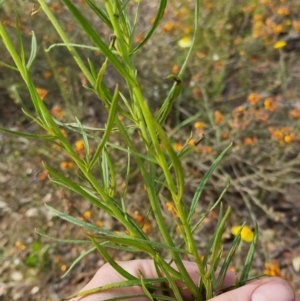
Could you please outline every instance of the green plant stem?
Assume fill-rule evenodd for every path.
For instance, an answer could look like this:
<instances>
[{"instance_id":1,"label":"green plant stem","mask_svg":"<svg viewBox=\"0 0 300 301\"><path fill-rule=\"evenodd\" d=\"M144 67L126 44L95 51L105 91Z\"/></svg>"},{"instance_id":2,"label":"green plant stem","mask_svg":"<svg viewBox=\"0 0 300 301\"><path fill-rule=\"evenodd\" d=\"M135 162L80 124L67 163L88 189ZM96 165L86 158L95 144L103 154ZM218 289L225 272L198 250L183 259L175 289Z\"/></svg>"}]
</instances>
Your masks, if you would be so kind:
<instances>
[{"instance_id":1,"label":"green plant stem","mask_svg":"<svg viewBox=\"0 0 300 301\"><path fill-rule=\"evenodd\" d=\"M13 59L16 65L18 70L22 77L24 81L25 83L28 77L28 73L20 58L20 57L16 51L1 21L0 23L0 34L5 45L5 46L9 52Z\"/></svg>"},{"instance_id":2,"label":"green plant stem","mask_svg":"<svg viewBox=\"0 0 300 301\"><path fill-rule=\"evenodd\" d=\"M66 45L67 48L82 71L91 85L94 86L95 82L94 78L88 69L83 62L75 48L73 47L64 31L59 24L57 20L45 2L45 0L38 0L38 1L42 8L54 27L61 38Z\"/></svg>"},{"instance_id":3,"label":"green plant stem","mask_svg":"<svg viewBox=\"0 0 300 301\"><path fill-rule=\"evenodd\" d=\"M161 210L159 200L158 200L154 185L150 180L148 174L140 157L135 156L136 161L142 173L145 183L145 187L147 187L147 190L152 209L159 228L166 243L174 248L174 243L167 229ZM180 273L179 275L176 273L174 274L174 270L170 273L179 280L178 276L180 276L187 281L185 282L195 297L198 296L200 299L199 293L197 287L194 283L190 276L187 272L177 252L170 251L173 259ZM120 120L116 119L116 123L121 133L124 138L130 149L130 150L134 149L132 142L120 121Z\"/></svg>"},{"instance_id":4,"label":"green plant stem","mask_svg":"<svg viewBox=\"0 0 300 301\"><path fill-rule=\"evenodd\" d=\"M155 120L148 107L144 99L138 84L135 79L135 84L131 86L133 95L133 103L139 103L136 107L136 112L138 112L138 125L142 132L144 138L148 143L150 142L147 133L146 135L145 121L151 138L151 141L156 151L156 158L164 173L170 191L174 200L180 200L182 199L184 183L182 173L177 173L178 191L176 194L176 190L169 168L169 166L159 144L157 136L157 128L161 128L159 124L155 124ZM141 163L142 172L148 192L150 202L160 230L167 244L174 247L174 243L167 229L160 207L159 201L156 195L154 184L148 179L148 175ZM108 14L112 23L119 47L120 54L123 59L128 71L133 79L135 78L132 63L129 56L129 52L122 34L118 20L117 13L113 11L112 1L106 0L105 3ZM187 272L178 254L171 251L174 261L183 277L189 285L190 288L194 296L200 296L196 286ZM174 165L178 168L178 161Z\"/></svg>"},{"instance_id":5,"label":"green plant stem","mask_svg":"<svg viewBox=\"0 0 300 301\"><path fill-rule=\"evenodd\" d=\"M119 12L113 10L113 8L110 0L104 0L105 5L109 16L113 26L114 32L117 38L117 44L120 48L118 49L119 53L123 59L125 64L128 68L132 67L132 63L129 57L129 53L128 48L124 39L119 23Z\"/></svg>"}]
</instances>

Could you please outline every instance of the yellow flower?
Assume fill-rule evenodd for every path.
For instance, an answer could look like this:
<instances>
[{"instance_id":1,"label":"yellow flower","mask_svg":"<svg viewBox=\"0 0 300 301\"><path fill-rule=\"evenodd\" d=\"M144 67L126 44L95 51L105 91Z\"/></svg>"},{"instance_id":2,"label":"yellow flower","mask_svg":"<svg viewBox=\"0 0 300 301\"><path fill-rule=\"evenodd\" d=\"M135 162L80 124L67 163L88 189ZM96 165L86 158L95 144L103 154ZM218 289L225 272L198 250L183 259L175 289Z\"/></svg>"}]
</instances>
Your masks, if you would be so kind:
<instances>
[{"instance_id":1,"label":"yellow flower","mask_svg":"<svg viewBox=\"0 0 300 301\"><path fill-rule=\"evenodd\" d=\"M284 137L284 141L287 143L291 143L292 141L292 135L287 135Z\"/></svg>"},{"instance_id":2,"label":"yellow flower","mask_svg":"<svg viewBox=\"0 0 300 301\"><path fill-rule=\"evenodd\" d=\"M41 99L41 100L45 100L43 99L47 96L48 92L46 89L37 87L36 89L36 93L37 92Z\"/></svg>"},{"instance_id":3,"label":"yellow flower","mask_svg":"<svg viewBox=\"0 0 300 301\"><path fill-rule=\"evenodd\" d=\"M18 241L15 242L15 247L21 250L22 251L23 251L27 248L26 247L22 242Z\"/></svg>"},{"instance_id":4,"label":"yellow flower","mask_svg":"<svg viewBox=\"0 0 300 301\"><path fill-rule=\"evenodd\" d=\"M281 141L284 139L284 135L282 131L283 130L277 129L271 133L273 138L274 138L280 142Z\"/></svg>"},{"instance_id":5,"label":"yellow flower","mask_svg":"<svg viewBox=\"0 0 300 301\"><path fill-rule=\"evenodd\" d=\"M46 179L48 175L48 171L46 170L44 170L40 172L39 175L38 174L40 180L45 180Z\"/></svg>"},{"instance_id":6,"label":"yellow flower","mask_svg":"<svg viewBox=\"0 0 300 301\"><path fill-rule=\"evenodd\" d=\"M171 202L166 202L166 208L168 211L172 211L173 209L173 204L172 206Z\"/></svg>"},{"instance_id":7,"label":"yellow flower","mask_svg":"<svg viewBox=\"0 0 300 301\"><path fill-rule=\"evenodd\" d=\"M182 149L183 147L181 143L180 142L176 142L174 145L174 149L177 151L183 150Z\"/></svg>"},{"instance_id":8,"label":"yellow flower","mask_svg":"<svg viewBox=\"0 0 300 301\"><path fill-rule=\"evenodd\" d=\"M277 105L276 105L271 97L269 97L265 99L264 104L264 108L269 111L274 111L276 109Z\"/></svg>"},{"instance_id":9,"label":"yellow flower","mask_svg":"<svg viewBox=\"0 0 300 301\"><path fill-rule=\"evenodd\" d=\"M239 107L234 108L233 113L236 115L240 115L238 116L243 115L245 110L243 106L239 106Z\"/></svg>"},{"instance_id":10,"label":"yellow flower","mask_svg":"<svg viewBox=\"0 0 300 301\"><path fill-rule=\"evenodd\" d=\"M259 94L255 93L251 93L248 97L247 101L251 104L254 105L258 103L260 99L260 98Z\"/></svg>"},{"instance_id":11,"label":"yellow flower","mask_svg":"<svg viewBox=\"0 0 300 301\"><path fill-rule=\"evenodd\" d=\"M140 214L138 210L135 210L133 213L133 217L135 221L139 224L142 224L144 222L145 218L145 216L141 214Z\"/></svg>"},{"instance_id":12,"label":"yellow flower","mask_svg":"<svg viewBox=\"0 0 300 301\"><path fill-rule=\"evenodd\" d=\"M103 226L103 222L99 220L95 222L97 223L96 224L98 227L102 227Z\"/></svg>"},{"instance_id":13,"label":"yellow flower","mask_svg":"<svg viewBox=\"0 0 300 301\"><path fill-rule=\"evenodd\" d=\"M188 140L187 143L189 146L194 146L196 142L195 140L191 138L191 139Z\"/></svg>"},{"instance_id":14,"label":"yellow flower","mask_svg":"<svg viewBox=\"0 0 300 301\"><path fill-rule=\"evenodd\" d=\"M51 110L52 115L58 118L63 118L65 115L65 113L59 105L55 105Z\"/></svg>"},{"instance_id":15,"label":"yellow flower","mask_svg":"<svg viewBox=\"0 0 300 301\"><path fill-rule=\"evenodd\" d=\"M135 42L140 43L144 40L144 36L140 34L135 37Z\"/></svg>"},{"instance_id":16,"label":"yellow flower","mask_svg":"<svg viewBox=\"0 0 300 301\"><path fill-rule=\"evenodd\" d=\"M178 65L176 63L172 68L172 73L177 74L179 73L180 69Z\"/></svg>"},{"instance_id":17,"label":"yellow flower","mask_svg":"<svg viewBox=\"0 0 300 301\"><path fill-rule=\"evenodd\" d=\"M285 41L281 40L277 42L276 42L273 47L275 49L280 49L286 46L287 44Z\"/></svg>"},{"instance_id":18,"label":"yellow flower","mask_svg":"<svg viewBox=\"0 0 300 301\"><path fill-rule=\"evenodd\" d=\"M145 234L148 234L150 232L151 226L152 224L150 220L147 220L143 226L143 228L142 229Z\"/></svg>"},{"instance_id":19,"label":"yellow flower","mask_svg":"<svg viewBox=\"0 0 300 301\"><path fill-rule=\"evenodd\" d=\"M84 144L83 140L79 140L75 142L75 147L76 151L80 152L81 151L84 149Z\"/></svg>"},{"instance_id":20,"label":"yellow flower","mask_svg":"<svg viewBox=\"0 0 300 301\"><path fill-rule=\"evenodd\" d=\"M292 110L292 112L291 110L289 114L291 118L298 119L300 119L300 108L296 108Z\"/></svg>"},{"instance_id":21,"label":"yellow flower","mask_svg":"<svg viewBox=\"0 0 300 301\"><path fill-rule=\"evenodd\" d=\"M241 239L246 242L249 243L251 243L253 241L254 235L253 231L247 226L244 226L241 232ZM241 227L242 226L235 226L231 228L231 233L236 236L238 233Z\"/></svg>"},{"instance_id":22,"label":"yellow flower","mask_svg":"<svg viewBox=\"0 0 300 301\"><path fill-rule=\"evenodd\" d=\"M284 32L284 28L283 25L279 24L275 26L274 31L276 33L280 33Z\"/></svg>"},{"instance_id":23,"label":"yellow flower","mask_svg":"<svg viewBox=\"0 0 300 301\"><path fill-rule=\"evenodd\" d=\"M61 271L64 272L67 270L67 265L63 264L62 266L61 264Z\"/></svg>"},{"instance_id":24,"label":"yellow flower","mask_svg":"<svg viewBox=\"0 0 300 301\"><path fill-rule=\"evenodd\" d=\"M224 141L225 140L229 138L229 133L227 132L221 132L221 137Z\"/></svg>"},{"instance_id":25,"label":"yellow flower","mask_svg":"<svg viewBox=\"0 0 300 301\"><path fill-rule=\"evenodd\" d=\"M300 32L300 21L295 21L293 25L294 25L295 30L298 32Z\"/></svg>"},{"instance_id":26,"label":"yellow flower","mask_svg":"<svg viewBox=\"0 0 300 301\"><path fill-rule=\"evenodd\" d=\"M249 137L248 137L244 139L244 145L252 145L253 143L253 139Z\"/></svg>"},{"instance_id":27,"label":"yellow flower","mask_svg":"<svg viewBox=\"0 0 300 301\"><path fill-rule=\"evenodd\" d=\"M175 27L175 23L173 22L168 22L168 23L164 25L162 29L163 29L163 31L167 32L171 32L174 28Z\"/></svg>"},{"instance_id":28,"label":"yellow flower","mask_svg":"<svg viewBox=\"0 0 300 301\"><path fill-rule=\"evenodd\" d=\"M203 129L205 127L205 123L203 122L196 122L194 125L195 128L198 129Z\"/></svg>"},{"instance_id":29,"label":"yellow flower","mask_svg":"<svg viewBox=\"0 0 300 301\"><path fill-rule=\"evenodd\" d=\"M214 116L215 122L217 125L221 124L224 118L224 115L218 110L217 109L214 113Z\"/></svg>"},{"instance_id":30,"label":"yellow flower","mask_svg":"<svg viewBox=\"0 0 300 301\"><path fill-rule=\"evenodd\" d=\"M178 45L182 48L187 48L191 46L192 41L190 37L188 36L186 36L184 37L178 41Z\"/></svg>"},{"instance_id":31,"label":"yellow flower","mask_svg":"<svg viewBox=\"0 0 300 301\"><path fill-rule=\"evenodd\" d=\"M89 211L85 211L83 215L84 219L86 219L86 220L90 218L91 216L91 212Z\"/></svg>"},{"instance_id":32,"label":"yellow flower","mask_svg":"<svg viewBox=\"0 0 300 301\"><path fill-rule=\"evenodd\" d=\"M287 16L290 15L290 9L287 7L279 7L277 11L278 14L283 16Z\"/></svg>"},{"instance_id":33,"label":"yellow flower","mask_svg":"<svg viewBox=\"0 0 300 301\"><path fill-rule=\"evenodd\" d=\"M266 275L273 276L277 276L281 277L282 276L280 270L278 263L276 260L272 260L274 261L271 263L265 263L265 270L262 272Z\"/></svg>"},{"instance_id":34,"label":"yellow flower","mask_svg":"<svg viewBox=\"0 0 300 301\"><path fill-rule=\"evenodd\" d=\"M65 161L61 163L60 166L62 169L68 169L72 168L73 164L74 163L70 162Z\"/></svg>"},{"instance_id":35,"label":"yellow flower","mask_svg":"<svg viewBox=\"0 0 300 301\"><path fill-rule=\"evenodd\" d=\"M212 148L209 146L203 146L203 152L207 154L208 154L212 152Z\"/></svg>"}]
</instances>

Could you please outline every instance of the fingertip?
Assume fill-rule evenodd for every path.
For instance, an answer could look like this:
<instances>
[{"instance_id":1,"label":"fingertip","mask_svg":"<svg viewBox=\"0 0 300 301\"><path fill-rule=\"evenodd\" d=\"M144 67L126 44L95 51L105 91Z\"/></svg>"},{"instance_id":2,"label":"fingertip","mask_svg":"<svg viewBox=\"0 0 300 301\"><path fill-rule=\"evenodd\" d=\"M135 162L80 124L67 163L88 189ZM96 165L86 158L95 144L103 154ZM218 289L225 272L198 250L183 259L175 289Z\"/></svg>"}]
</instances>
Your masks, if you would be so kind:
<instances>
[{"instance_id":1,"label":"fingertip","mask_svg":"<svg viewBox=\"0 0 300 301\"><path fill-rule=\"evenodd\" d=\"M284 279L280 278L272 278L267 281L261 285L256 288L252 293L251 296L251 301L285 301L294 301L295 299L295 294L293 289L292 288Z\"/></svg>"},{"instance_id":2,"label":"fingertip","mask_svg":"<svg viewBox=\"0 0 300 301\"><path fill-rule=\"evenodd\" d=\"M300 301L295 296L294 290L292 288L284 279L275 277L273 278L266 278L254 281L251 282L241 287L225 293L214 298L210 300L212 301L267 301Z\"/></svg>"}]
</instances>

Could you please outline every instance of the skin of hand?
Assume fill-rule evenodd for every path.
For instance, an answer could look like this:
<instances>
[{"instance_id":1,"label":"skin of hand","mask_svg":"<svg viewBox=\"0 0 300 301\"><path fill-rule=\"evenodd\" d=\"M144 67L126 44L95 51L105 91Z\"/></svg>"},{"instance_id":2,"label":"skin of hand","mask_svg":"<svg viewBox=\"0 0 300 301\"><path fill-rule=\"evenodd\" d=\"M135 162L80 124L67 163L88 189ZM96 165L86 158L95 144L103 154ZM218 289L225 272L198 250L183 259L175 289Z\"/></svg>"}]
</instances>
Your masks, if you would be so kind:
<instances>
[{"instance_id":1,"label":"skin of hand","mask_svg":"<svg viewBox=\"0 0 300 301\"><path fill-rule=\"evenodd\" d=\"M284 279L276 277L270 277L252 281L241 287L217 296L209 301L300 301L300 298L295 296L295 294L291 286ZM104 264L97 272L92 279L81 291L98 287L104 285L126 280L116 272L109 264ZM131 261L118 262L120 266L133 275L139 277L141 271L145 278L153 278L158 277L152 260L133 260ZM74 298L70 301L100 301L115 297L128 295L139 294L143 293L142 288L138 287L122 288L114 289L99 293L91 294L87 296ZM199 278L196 265L195 263L186 261L184 263L186 268L193 280L197 283ZM187 291L183 289L183 285L179 283L178 285L185 301L193 301L191 294ZM232 285L234 282L234 273L228 273L224 283L224 287ZM138 297L136 298L126 299L132 301L145 301L149 299Z\"/></svg>"}]
</instances>

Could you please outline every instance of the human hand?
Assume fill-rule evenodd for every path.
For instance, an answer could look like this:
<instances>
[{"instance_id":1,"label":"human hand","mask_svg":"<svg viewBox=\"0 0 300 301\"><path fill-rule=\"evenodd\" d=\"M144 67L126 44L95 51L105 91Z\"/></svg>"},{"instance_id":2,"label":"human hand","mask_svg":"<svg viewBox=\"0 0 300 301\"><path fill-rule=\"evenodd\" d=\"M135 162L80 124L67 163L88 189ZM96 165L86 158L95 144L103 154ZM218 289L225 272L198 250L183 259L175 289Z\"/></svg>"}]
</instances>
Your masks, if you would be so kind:
<instances>
[{"instance_id":1,"label":"human hand","mask_svg":"<svg viewBox=\"0 0 300 301\"><path fill-rule=\"evenodd\" d=\"M300 301L300 297L295 297L295 294L292 288L284 279L276 277L270 277L250 282L242 287L235 289L215 297L209 301ZM117 273L109 264L106 264L102 267L101 267L92 279L82 290L82 291L112 283L124 281L124 278ZM152 260L134 260L132 261L119 262L119 265L134 276L139 277L141 271L145 278L153 278L158 277ZM85 297L79 297L71 299L71 301L100 301L120 296L139 294L144 293L141 287L127 287L125 288L120 288L98 293L92 294ZM191 262L184 262L184 263L188 272L196 284L198 281L198 274L196 264ZM178 284L184 299L188 301L193 300L191 296L187 291L183 289L183 285ZM234 282L234 274L228 274L224 283L224 287L232 285ZM141 301L148 300L147 298L136 298L127 300Z\"/></svg>"}]
</instances>

